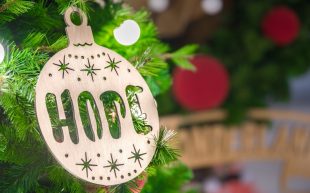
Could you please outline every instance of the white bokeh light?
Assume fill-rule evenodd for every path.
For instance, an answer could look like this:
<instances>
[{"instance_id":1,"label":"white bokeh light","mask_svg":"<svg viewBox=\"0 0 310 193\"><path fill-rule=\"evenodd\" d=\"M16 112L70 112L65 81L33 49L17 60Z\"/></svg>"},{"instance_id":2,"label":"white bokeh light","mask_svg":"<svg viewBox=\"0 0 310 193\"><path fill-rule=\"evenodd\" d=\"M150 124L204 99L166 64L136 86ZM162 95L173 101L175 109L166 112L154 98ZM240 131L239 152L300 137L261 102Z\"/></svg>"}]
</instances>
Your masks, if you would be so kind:
<instances>
[{"instance_id":1,"label":"white bokeh light","mask_svg":"<svg viewBox=\"0 0 310 193\"><path fill-rule=\"evenodd\" d=\"M161 12L162 12L168 9L169 5L169 0L148 0L148 7L149 7L151 11L160 13Z\"/></svg>"},{"instance_id":2,"label":"white bokeh light","mask_svg":"<svg viewBox=\"0 0 310 193\"><path fill-rule=\"evenodd\" d=\"M127 46L133 45L133 44L137 42L140 36L141 30L140 32L140 28L136 21L132 20L126 20L119 27L114 30L114 36L117 41L121 44Z\"/></svg>"},{"instance_id":3,"label":"white bokeh light","mask_svg":"<svg viewBox=\"0 0 310 193\"><path fill-rule=\"evenodd\" d=\"M201 4L203 11L207 14L211 15L215 15L219 13L223 8L223 0L202 0Z\"/></svg>"},{"instance_id":4,"label":"white bokeh light","mask_svg":"<svg viewBox=\"0 0 310 193\"><path fill-rule=\"evenodd\" d=\"M2 63L4 59L5 55L5 50L2 44L0 42L0 63Z\"/></svg>"}]
</instances>

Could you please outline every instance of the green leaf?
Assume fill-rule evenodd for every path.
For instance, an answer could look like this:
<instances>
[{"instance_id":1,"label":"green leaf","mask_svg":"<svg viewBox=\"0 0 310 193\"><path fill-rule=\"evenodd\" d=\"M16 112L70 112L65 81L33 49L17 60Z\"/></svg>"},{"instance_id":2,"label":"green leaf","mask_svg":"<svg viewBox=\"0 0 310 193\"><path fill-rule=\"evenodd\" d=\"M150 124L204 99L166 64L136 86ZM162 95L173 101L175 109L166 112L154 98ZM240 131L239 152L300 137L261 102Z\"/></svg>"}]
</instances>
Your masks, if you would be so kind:
<instances>
[{"instance_id":1,"label":"green leaf","mask_svg":"<svg viewBox=\"0 0 310 193\"><path fill-rule=\"evenodd\" d=\"M172 54L173 57L182 57L194 54L198 49L199 48L198 45L193 44L191 45L187 45L181 48L173 53Z\"/></svg>"},{"instance_id":2,"label":"green leaf","mask_svg":"<svg viewBox=\"0 0 310 193\"><path fill-rule=\"evenodd\" d=\"M191 70L191 71L195 71L196 69L194 65L190 62L188 58L172 58L172 61L178 66L184 69Z\"/></svg>"},{"instance_id":3,"label":"green leaf","mask_svg":"<svg viewBox=\"0 0 310 193\"><path fill-rule=\"evenodd\" d=\"M195 69L195 67L189 60L193 54L197 51L198 47L197 45L187 45L189 46L185 46L171 54L171 60L178 66L182 68L194 71Z\"/></svg>"}]
</instances>

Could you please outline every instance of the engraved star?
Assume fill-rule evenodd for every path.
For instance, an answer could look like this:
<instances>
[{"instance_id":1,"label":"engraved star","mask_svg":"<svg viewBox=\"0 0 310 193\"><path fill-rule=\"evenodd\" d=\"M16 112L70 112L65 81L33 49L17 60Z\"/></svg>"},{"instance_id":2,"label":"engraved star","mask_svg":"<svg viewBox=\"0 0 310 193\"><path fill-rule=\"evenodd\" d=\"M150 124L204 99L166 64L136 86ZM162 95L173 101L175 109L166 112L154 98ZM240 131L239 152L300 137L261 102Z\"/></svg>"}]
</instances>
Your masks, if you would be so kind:
<instances>
[{"instance_id":1,"label":"engraved star","mask_svg":"<svg viewBox=\"0 0 310 193\"><path fill-rule=\"evenodd\" d=\"M92 164L91 161L93 159L89 159L88 161L87 154L85 151L85 161L82 157L81 159L82 163L76 163L76 165L83 166L82 168L82 172L85 168L87 178L88 176L88 170L92 171L91 167L93 166L93 167L97 166L96 164Z\"/></svg>"},{"instance_id":2,"label":"engraved star","mask_svg":"<svg viewBox=\"0 0 310 193\"><path fill-rule=\"evenodd\" d=\"M68 74L69 74L69 70L74 71L74 69L68 67L69 65L69 63L66 63L65 58L65 54L63 60L64 61L59 60L59 64L53 63L55 65L59 67L58 71L62 71L62 78L64 78L65 72Z\"/></svg>"},{"instance_id":3,"label":"engraved star","mask_svg":"<svg viewBox=\"0 0 310 193\"><path fill-rule=\"evenodd\" d=\"M83 71L87 72L87 76L88 76L90 75L92 79L92 81L94 81L93 76L96 75L97 75L95 71L101 70L99 69L94 68L94 64L91 65L88 57L87 61L88 59L88 64L84 66L87 68L80 70Z\"/></svg>"},{"instance_id":4,"label":"engraved star","mask_svg":"<svg viewBox=\"0 0 310 193\"><path fill-rule=\"evenodd\" d=\"M110 68L111 68L111 72L114 70L118 76L117 68L118 68L120 67L116 65L118 64L122 61L118 61L116 62L114 57L112 60L109 54L107 54L109 59L109 61L106 61L109 65L105 67L105 69Z\"/></svg>"},{"instance_id":5,"label":"engraved star","mask_svg":"<svg viewBox=\"0 0 310 193\"><path fill-rule=\"evenodd\" d=\"M114 160L112 154L110 154L111 156L111 161L108 161L110 165L104 166L104 168L110 168L110 172L111 172L113 171L115 175L116 179L117 177L116 171L120 171L119 168L119 166L123 166L125 164L119 164L118 165L117 160L118 159Z\"/></svg>"},{"instance_id":6,"label":"engraved star","mask_svg":"<svg viewBox=\"0 0 310 193\"><path fill-rule=\"evenodd\" d=\"M129 159L134 159L132 158L136 159L134 161L135 164L138 160L138 162L140 166L141 167L142 167L141 164L141 160L143 160L142 156L147 154L145 153L140 153L140 149L137 151L135 147L135 145L133 145L134 149L134 152L131 152L133 156L128 158Z\"/></svg>"}]
</instances>

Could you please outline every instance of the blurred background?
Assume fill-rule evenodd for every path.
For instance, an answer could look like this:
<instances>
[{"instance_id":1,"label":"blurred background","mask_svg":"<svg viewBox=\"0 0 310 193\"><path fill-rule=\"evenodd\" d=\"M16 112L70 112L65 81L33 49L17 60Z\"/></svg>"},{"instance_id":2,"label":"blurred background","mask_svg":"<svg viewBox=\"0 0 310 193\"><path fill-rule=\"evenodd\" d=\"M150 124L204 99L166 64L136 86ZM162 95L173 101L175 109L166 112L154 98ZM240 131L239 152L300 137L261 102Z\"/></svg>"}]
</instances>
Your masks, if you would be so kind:
<instances>
[{"instance_id":1,"label":"blurred background","mask_svg":"<svg viewBox=\"0 0 310 193\"><path fill-rule=\"evenodd\" d=\"M308 1L296 0L281 0L259 1L237 0L143 0L135 1L130 0L126 2L136 9L145 8L151 11L154 20L158 28L160 38L174 49L178 49L187 44L199 44L199 52L189 60L195 68L180 68L172 65L170 69L173 76L173 86L171 90L157 97L160 113L162 117L162 124L171 129L177 130L179 139L177 145L181 150L182 156L181 160L194 171L194 180L183 189L195 187L201 193L257 193L310 192L310 145L309 134L310 112L310 75L309 66L310 56L309 52L310 34L310 5Z\"/></svg>"}]
</instances>

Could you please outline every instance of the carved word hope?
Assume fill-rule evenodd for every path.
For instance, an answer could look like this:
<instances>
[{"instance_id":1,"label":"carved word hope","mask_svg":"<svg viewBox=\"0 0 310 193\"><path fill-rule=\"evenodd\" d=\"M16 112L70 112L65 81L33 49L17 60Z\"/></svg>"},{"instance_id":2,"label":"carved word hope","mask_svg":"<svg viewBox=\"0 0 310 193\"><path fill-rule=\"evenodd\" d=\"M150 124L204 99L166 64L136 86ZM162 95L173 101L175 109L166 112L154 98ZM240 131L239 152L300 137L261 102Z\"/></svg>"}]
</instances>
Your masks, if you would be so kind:
<instances>
[{"instance_id":1,"label":"carved word hope","mask_svg":"<svg viewBox=\"0 0 310 193\"><path fill-rule=\"evenodd\" d=\"M64 109L66 119L60 119L58 109L57 101L55 95L51 93L47 93L45 99L46 104L53 130L54 137L56 141L60 142L64 142L63 127L67 126L69 131L70 137L72 142L76 144L79 143L78 133L77 126L75 119L75 108L72 102L70 91L66 89L62 92L61 97L62 105ZM87 91L83 91L85 92L80 93L78 99L78 107L79 113L86 136L92 141L95 141L95 132L100 140L102 137L102 118L99 113L98 107L100 107L99 104L96 104L95 100L91 93ZM100 96L104 110L106 119L108 123L111 136L115 139L119 139L121 136L121 125L119 120L119 116L125 119L126 114L126 110L124 102L121 96L117 92L113 91L104 91ZM138 114L142 114L141 108L139 103L137 94L143 92L142 87L132 86L131 85L126 87L126 93L132 117ZM96 121L96 128L92 128L95 126L91 122L91 116L94 116ZM117 102L120 108L117 111L116 104ZM151 127L148 124L147 127Z\"/></svg>"}]
</instances>

